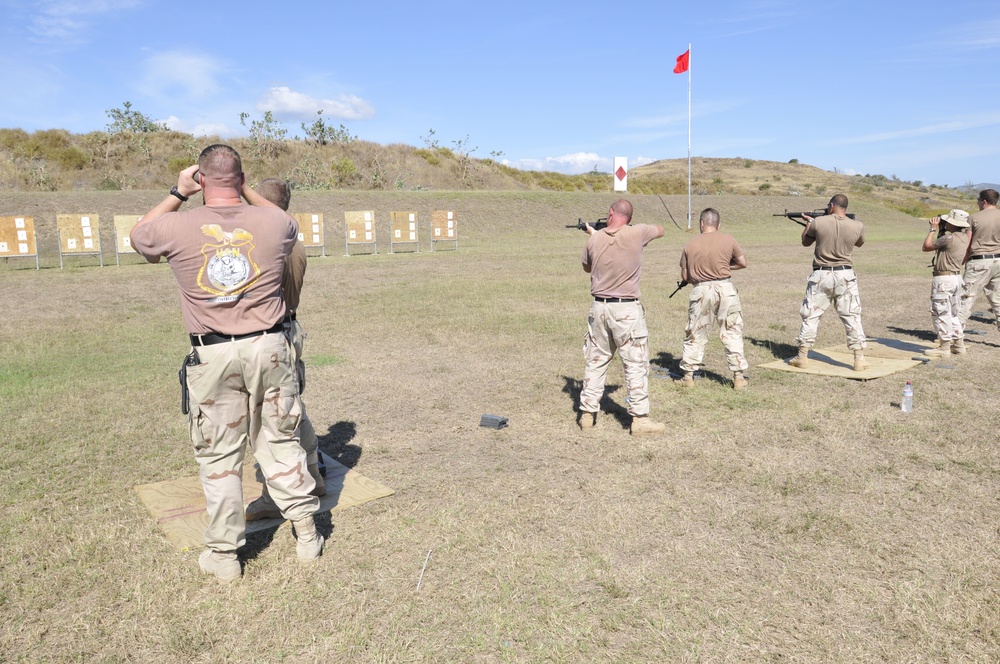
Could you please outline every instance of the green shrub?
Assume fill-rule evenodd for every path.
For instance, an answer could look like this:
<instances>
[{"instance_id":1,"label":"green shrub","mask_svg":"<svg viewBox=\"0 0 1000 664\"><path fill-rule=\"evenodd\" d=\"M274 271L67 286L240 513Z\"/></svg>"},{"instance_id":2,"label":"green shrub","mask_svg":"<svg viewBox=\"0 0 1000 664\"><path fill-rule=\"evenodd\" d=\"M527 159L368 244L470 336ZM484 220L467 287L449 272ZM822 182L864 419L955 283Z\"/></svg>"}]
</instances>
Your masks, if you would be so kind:
<instances>
[{"instance_id":1,"label":"green shrub","mask_svg":"<svg viewBox=\"0 0 1000 664\"><path fill-rule=\"evenodd\" d=\"M52 151L48 158L63 169L68 170L81 170L90 163L90 157L84 152L78 148L71 146L58 149Z\"/></svg>"},{"instance_id":2,"label":"green shrub","mask_svg":"<svg viewBox=\"0 0 1000 664\"><path fill-rule=\"evenodd\" d=\"M166 168L169 174L177 174L194 163L186 156L180 156L176 157L173 157L168 160Z\"/></svg>"},{"instance_id":3,"label":"green shrub","mask_svg":"<svg viewBox=\"0 0 1000 664\"><path fill-rule=\"evenodd\" d=\"M348 184L358 177L358 172L357 167L351 159L345 157L336 161L331 164L331 170L336 184L341 186Z\"/></svg>"},{"instance_id":4,"label":"green shrub","mask_svg":"<svg viewBox=\"0 0 1000 664\"><path fill-rule=\"evenodd\" d=\"M29 141L29 137L28 133L21 129L12 129L4 128L0 130L0 148L8 150L15 151L22 147Z\"/></svg>"},{"instance_id":5,"label":"green shrub","mask_svg":"<svg viewBox=\"0 0 1000 664\"><path fill-rule=\"evenodd\" d=\"M763 192L767 191L771 188L771 184L769 183L763 183L758 187L758 191Z\"/></svg>"},{"instance_id":6,"label":"green shrub","mask_svg":"<svg viewBox=\"0 0 1000 664\"><path fill-rule=\"evenodd\" d=\"M435 152L429 149L421 148L415 150L414 154L424 159L429 164L433 166L438 166L442 162Z\"/></svg>"}]
</instances>

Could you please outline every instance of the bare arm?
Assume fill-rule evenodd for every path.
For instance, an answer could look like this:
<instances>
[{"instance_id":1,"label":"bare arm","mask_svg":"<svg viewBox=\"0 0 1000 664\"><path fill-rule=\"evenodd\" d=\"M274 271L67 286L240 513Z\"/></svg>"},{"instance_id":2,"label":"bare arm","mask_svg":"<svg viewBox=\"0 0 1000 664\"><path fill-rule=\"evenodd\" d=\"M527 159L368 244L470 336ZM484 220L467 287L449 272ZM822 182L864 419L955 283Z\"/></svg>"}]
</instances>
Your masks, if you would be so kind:
<instances>
[{"instance_id":1,"label":"bare arm","mask_svg":"<svg viewBox=\"0 0 1000 664\"><path fill-rule=\"evenodd\" d=\"M168 194L162 201L141 217L133 229L150 222L165 214L177 211L183 202L172 194ZM198 165L193 165L181 171L178 178L177 189L182 196L189 197L201 190L200 186L192 177L194 173L198 171ZM135 247L135 241L130 232L130 241Z\"/></svg>"},{"instance_id":2,"label":"bare arm","mask_svg":"<svg viewBox=\"0 0 1000 664\"><path fill-rule=\"evenodd\" d=\"M802 246L809 247L815 242L815 237L808 235L808 232L814 219L808 215L803 214L802 218L807 222L802 232L801 239Z\"/></svg>"},{"instance_id":3,"label":"bare arm","mask_svg":"<svg viewBox=\"0 0 1000 664\"><path fill-rule=\"evenodd\" d=\"M732 270L745 269L747 266L747 262L745 254L736 258L731 262L730 267Z\"/></svg>"},{"instance_id":4,"label":"bare arm","mask_svg":"<svg viewBox=\"0 0 1000 664\"><path fill-rule=\"evenodd\" d=\"M248 204L259 207L279 207L258 193L245 181L244 182L241 189L241 194Z\"/></svg>"},{"instance_id":5,"label":"bare arm","mask_svg":"<svg viewBox=\"0 0 1000 664\"><path fill-rule=\"evenodd\" d=\"M935 237L939 229L940 223L940 217L935 217L929 220L930 225L930 229L928 233L925 237L921 248L923 252L929 252L937 250L937 238Z\"/></svg>"}]
</instances>

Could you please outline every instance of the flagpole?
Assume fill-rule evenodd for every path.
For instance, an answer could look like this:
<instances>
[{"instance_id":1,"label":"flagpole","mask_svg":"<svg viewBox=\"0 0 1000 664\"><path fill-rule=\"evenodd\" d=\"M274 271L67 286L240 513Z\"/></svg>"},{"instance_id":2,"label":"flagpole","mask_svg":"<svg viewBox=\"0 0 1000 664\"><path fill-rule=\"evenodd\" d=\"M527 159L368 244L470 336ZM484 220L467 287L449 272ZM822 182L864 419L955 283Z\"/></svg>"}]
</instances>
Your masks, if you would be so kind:
<instances>
[{"instance_id":1,"label":"flagpole","mask_svg":"<svg viewBox=\"0 0 1000 664\"><path fill-rule=\"evenodd\" d=\"M688 72L689 76L688 95L688 142L687 146L688 154L688 230L690 231L692 227L692 213L691 190L691 67L690 65L691 45L689 42L688 53L689 61Z\"/></svg>"}]
</instances>

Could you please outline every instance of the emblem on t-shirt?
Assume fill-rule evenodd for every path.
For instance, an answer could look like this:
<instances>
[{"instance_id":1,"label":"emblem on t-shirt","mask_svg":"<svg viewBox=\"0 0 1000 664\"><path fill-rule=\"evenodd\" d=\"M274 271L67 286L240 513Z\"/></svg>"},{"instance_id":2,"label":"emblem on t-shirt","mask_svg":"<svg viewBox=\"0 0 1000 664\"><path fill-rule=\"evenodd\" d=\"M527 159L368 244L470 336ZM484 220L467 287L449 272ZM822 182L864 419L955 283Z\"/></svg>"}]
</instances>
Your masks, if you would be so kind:
<instances>
[{"instance_id":1,"label":"emblem on t-shirt","mask_svg":"<svg viewBox=\"0 0 1000 664\"><path fill-rule=\"evenodd\" d=\"M237 228L231 232L226 232L217 224L201 226L204 234L216 240L216 244L204 244L202 252L206 259L198 275L198 284L203 290L217 296L213 302L229 302L238 300L242 295L260 276L260 269L251 256L254 247L252 234L244 229Z\"/></svg>"}]
</instances>

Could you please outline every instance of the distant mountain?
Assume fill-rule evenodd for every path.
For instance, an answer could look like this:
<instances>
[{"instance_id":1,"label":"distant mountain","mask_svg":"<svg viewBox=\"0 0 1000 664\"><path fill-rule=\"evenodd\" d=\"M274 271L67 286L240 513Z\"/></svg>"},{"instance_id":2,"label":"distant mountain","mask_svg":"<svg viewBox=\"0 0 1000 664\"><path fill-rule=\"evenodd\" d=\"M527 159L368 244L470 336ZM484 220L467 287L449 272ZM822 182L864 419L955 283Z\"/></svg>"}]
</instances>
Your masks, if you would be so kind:
<instances>
[{"instance_id":1,"label":"distant mountain","mask_svg":"<svg viewBox=\"0 0 1000 664\"><path fill-rule=\"evenodd\" d=\"M1000 191L1000 184L990 183L981 183L977 184L967 184L956 188L962 191L971 194L978 194L979 191L986 189L992 189Z\"/></svg>"}]
</instances>

